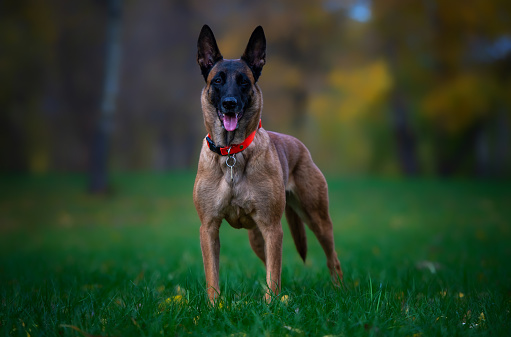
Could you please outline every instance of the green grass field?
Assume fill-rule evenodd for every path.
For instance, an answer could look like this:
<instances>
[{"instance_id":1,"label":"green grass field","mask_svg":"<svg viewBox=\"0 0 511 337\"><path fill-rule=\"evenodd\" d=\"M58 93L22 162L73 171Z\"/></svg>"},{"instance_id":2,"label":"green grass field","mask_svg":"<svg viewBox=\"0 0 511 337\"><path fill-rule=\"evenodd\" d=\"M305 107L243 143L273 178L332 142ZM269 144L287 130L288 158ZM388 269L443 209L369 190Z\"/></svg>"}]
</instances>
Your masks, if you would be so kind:
<instances>
[{"instance_id":1,"label":"green grass field","mask_svg":"<svg viewBox=\"0 0 511 337\"><path fill-rule=\"evenodd\" d=\"M86 176L1 176L0 182L0 335L8 336L307 336L511 336L511 183L438 180L329 179L331 209L337 250L345 275L344 288L331 286L323 252L312 233L308 231L309 249L307 263L303 264L295 250L285 222L282 283L282 294L270 304L263 302L265 269L250 248L245 230L235 230L225 223L221 230L221 302L211 308L206 298L198 232L200 225L191 198L194 174L186 173L113 175L114 194L104 197L86 195Z\"/></svg>"}]
</instances>

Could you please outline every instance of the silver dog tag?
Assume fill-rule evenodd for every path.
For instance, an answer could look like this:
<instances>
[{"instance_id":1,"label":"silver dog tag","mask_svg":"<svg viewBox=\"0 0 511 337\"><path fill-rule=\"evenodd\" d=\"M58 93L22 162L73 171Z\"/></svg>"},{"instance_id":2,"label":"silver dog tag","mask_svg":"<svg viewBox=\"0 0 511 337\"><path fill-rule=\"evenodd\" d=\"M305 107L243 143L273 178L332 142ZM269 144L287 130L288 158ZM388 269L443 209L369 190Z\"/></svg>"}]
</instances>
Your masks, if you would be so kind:
<instances>
[{"instance_id":1,"label":"silver dog tag","mask_svg":"<svg viewBox=\"0 0 511 337\"><path fill-rule=\"evenodd\" d=\"M231 177L231 181L233 181L233 168L236 163L236 157L235 159L234 155L229 155L226 160L226 164L230 169Z\"/></svg>"}]
</instances>

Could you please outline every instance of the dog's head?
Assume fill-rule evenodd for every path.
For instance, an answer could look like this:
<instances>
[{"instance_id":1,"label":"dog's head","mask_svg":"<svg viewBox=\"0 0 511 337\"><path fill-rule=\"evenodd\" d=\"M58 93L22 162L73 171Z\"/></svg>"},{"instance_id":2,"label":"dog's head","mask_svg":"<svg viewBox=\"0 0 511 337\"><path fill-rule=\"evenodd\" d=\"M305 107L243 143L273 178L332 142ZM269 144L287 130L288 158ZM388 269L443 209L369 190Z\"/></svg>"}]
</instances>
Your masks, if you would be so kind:
<instances>
[{"instance_id":1,"label":"dog's head","mask_svg":"<svg viewBox=\"0 0 511 337\"><path fill-rule=\"evenodd\" d=\"M260 117L262 105L262 93L256 84L265 63L266 43L264 32L260 25L252 33L245 51L241 58L232 60L224 59L219 50L214 36L209 26L204 25L199 35L197 60L206 83L202 93L202 104L206 125L213 123L211 127L218 126L228 132L232 132L239 128L244 130L252 127L253 124L257 125Z\"/></svg>"}]
</instances>

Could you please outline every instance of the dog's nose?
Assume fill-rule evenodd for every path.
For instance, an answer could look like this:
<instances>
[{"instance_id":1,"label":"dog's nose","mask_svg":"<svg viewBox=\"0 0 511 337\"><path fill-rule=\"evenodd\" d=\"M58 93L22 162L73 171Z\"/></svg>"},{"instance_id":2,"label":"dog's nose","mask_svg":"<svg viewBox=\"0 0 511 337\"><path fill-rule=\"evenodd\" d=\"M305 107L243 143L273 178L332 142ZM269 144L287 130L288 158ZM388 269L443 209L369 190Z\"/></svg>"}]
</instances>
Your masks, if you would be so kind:
<instances>
[{"instance_id":1,"label":"dog's nose","mask_svg":"<svg viewBox=\"0 0 511 337\"><path fill-rule=\"evenodd\" d=\"M236 98L232 97L227 97L222 100L222 106L227 110L233 110L235 109L237 105L237 101Z\"/></svg>"}]
</instances>

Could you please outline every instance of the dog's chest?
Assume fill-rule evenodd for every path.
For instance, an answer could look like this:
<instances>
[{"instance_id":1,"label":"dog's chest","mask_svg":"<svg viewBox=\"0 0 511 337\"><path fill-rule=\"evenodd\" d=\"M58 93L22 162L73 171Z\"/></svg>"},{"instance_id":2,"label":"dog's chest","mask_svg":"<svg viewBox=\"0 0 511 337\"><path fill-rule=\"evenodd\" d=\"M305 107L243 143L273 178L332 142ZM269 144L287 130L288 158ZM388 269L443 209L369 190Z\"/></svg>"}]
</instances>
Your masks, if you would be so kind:
<instances>
[{"instance_id":1,"label":"dog's chest","mask_svg":"<svg viewBox=\"0 0 511 337\"><path fill-rule=\"evenodd\" d=\"M253 221L252 216L257 206L255 200L251 197L250 188L243 182L238 182L235 184L230 184L227 182L223 193L221 205L219 209L220 213L232 227L250 229L255 227L256 223Z\"/></svg>"}]
</instances>

